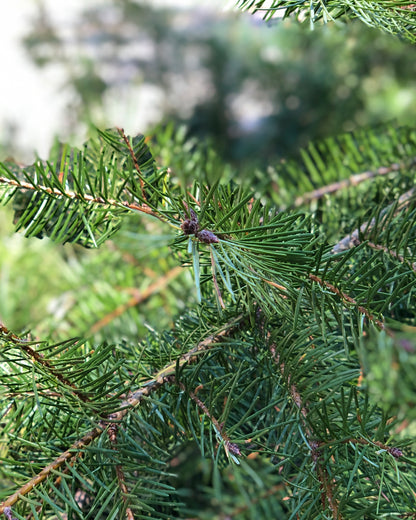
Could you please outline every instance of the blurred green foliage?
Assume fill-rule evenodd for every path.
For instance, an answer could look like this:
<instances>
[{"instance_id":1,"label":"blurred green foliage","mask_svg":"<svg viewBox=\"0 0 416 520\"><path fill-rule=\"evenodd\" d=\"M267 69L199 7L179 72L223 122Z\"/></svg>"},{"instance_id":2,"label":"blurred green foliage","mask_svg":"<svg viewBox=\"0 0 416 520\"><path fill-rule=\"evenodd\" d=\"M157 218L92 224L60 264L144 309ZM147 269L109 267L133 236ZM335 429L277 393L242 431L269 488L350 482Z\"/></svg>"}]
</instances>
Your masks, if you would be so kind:
<instances>
[{"instance_id":1,"label":"blurred green foliage","mask_svg":"<svg viewBox=\"0 0 416 520\"><path fill-rule=\"evenodd\" d=\"M414 407L415 383L414 375L416 366L415 357L416 345L413 326L401 326L394 338L384 334L373 334L364 343L364 347L361 351L363 365L368 372L367 379L370 395L383 409L387 415L395 415L406 424L412 424L412 432L414 436L414 420L416 412Z\"/></svg>"}]
</instances>

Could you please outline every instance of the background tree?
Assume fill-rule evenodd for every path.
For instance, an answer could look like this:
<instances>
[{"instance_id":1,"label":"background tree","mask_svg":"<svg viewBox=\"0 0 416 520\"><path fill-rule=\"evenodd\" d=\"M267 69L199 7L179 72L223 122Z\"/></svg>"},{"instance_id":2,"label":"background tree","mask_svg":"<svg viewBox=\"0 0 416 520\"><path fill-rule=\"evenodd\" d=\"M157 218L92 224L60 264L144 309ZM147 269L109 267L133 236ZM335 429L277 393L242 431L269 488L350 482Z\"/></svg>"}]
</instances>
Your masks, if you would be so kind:
<instances>
[{"instance_id":1,"label":"background tree","mask_svg":"<svg viewBox=\"0 0 416 520\"><path fill-rule=\"evenodd\" d=\"M249 187L210 147L189 140L171 127L155 130L153 139L127 136L122 129L95 132L81 149L56 143L47 161L38 160L27 168L11 160L2 162L0 173L2 201L13 205L15 227L29 237L48 237L67 246L55 257L62 267L56 286L57 296L51 314L27 334L5 321L1 326L2 355L2 511L7 518L268 518L411 518L415 516L414 440L415 214L415 131L409 127L384 126L330 138L308 146L295 159L272 166ZM21 265L33 274L39 267L28 259ZM136 307L154 293L160 294L148 307ZM102 284L106 271L112 274L113 284ZM54 257L45 259L45 278ZM85 290L71 294L71 282ZM171 328L171 310L180 311ZM92 254L84 254L80 248L97 248ZM401 16L407 25L410 7ZM17 289L10 299L21 301ZM51 256L60 250L50 243Z\"/></svg>"},{"instance_id":2,"label":"background tree","mask_svg":"<svg viewBox=\"0 0 416 520\"><path fill-rule=\"evenodd\" d=\"M248 165L248 176L256 165L266 166L280 158L295 155L312 140L396 119L411 125L416 116L416 105L413 94L416 65L416 51L413 45L370 29L358 21L337 18L337 23L312 32L292 19L262 21L259 17L264 11L258 11L255 19L247 13L217 12L202 8L189 11L171 8L155 9L148 3L105 1L89 8L72 23L56 24L45 9L39 11L23 41L28 56L44 71L65 77L62 85L57 87L68 95L67 107L61 118L78 139L85 131L81 124L100 121L105 127L121 120L125 128L144 131L144 125L165 122L185 123L189 135L201 141L210 140L216 151L228 162L237 163L240 169ZM316 17L323 12L315 7Z\"/></svg>"}]
</instances>

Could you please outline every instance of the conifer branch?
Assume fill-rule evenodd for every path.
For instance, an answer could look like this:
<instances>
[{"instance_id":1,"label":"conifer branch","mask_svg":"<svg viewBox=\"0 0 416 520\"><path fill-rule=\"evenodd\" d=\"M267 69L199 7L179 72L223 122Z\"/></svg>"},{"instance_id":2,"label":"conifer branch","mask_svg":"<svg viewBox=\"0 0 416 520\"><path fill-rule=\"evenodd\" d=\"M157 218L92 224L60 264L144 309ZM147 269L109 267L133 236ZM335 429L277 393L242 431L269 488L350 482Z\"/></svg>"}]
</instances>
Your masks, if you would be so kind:
<instances>
[{"instance_id":1,"label":"conifer branch","mask_svg":"<svg viewBox=\"0 0 416 520\"><path fill-rule=\"evenodd\" d=\"M349 178L340 180L304 194L296 198L293 204L293 207L299 207L305 204L308 204L315 200L318 200L325 196L347 189L350 187L358 186L359 184L375 177L386 175L390 173L399 171L404 167L412 166L416 164L416 158L413 159L405 164L394 163L389 166L380 167L375 170L367 171L351 175Z\"/></svg>"},{"instance_id":2,"label":"conifer branch","mask_svg":"<svg viewBox=\"0 0 416 520\"><path fill-rule=\"evenodd\" d=\"M100 427L96 427L86 434L72 445L68 450L64 452L51 463L41 470L38 474L25 484L17 491L0 504L0 514L4 513L5 509L14 505L21 497L26 495L35 487L45 480L64 464L69 461L78 456L80 452L90 444L105 431Z\"/></svg>"},{"instance_id":3,"label":"conifer branch","mask_svg":"<svg viewBox=\"0 0 416 520\"><path fill-rule=\"evenodd\" d=\"M220 289L218 284L216 272L216 267L215 260L213 254L212 248L210 248L210 254L212 273L212 277L214 286L218 301L222 309L225 309L226 307L224 303Z\"/></svg>"},{"instance_id":4,"label":"conifer branch","mask_svg":"<svg viewBox=\"0 0 416 520\"><path fill-rule=\"evenodd\" d=\"M46 508L45 478L53 491L58 485L68 494L67 509L82 507L67 487L68 471L82 478L77 462L81 453L88 453L93 465L95 452L105 454L102 444L86 449L105 432L103 443L109 443L111 492L120 495L119 505L134 520L138 486L142 485L149 498L142 502L151 509L158 485L170 487L166 476L154 468L161 480L136 473L131 463L134 451L123 448L133 442L131 426L136 420L150 427L136 434L145 442L151 464L161 463L156 454L163 452L162 458L171 457L162 444L177 447L183 434L208 443L214 453L223 446L226 455L238 464L241 449L228 438L237 428L264 443L266 453L279 446L287 461L280 466L289 498L292 485L305 493L296 506L296 494L285 503L299 511L324 511L335 520L347 518L349 505L338 498L346 482L344 476L355 456L370 452L374 458L385 452L386 465L375 470L358 460L348 484L385 498L386 511L393 510L395 488L379 472L392 472L390 456L399 461L397 471L408 464L400 449L372 439L375 426L379 440L390 424L377 407L368 410L366 389L354 390L361 360L337 347L361 344L360 329L346 319L345 307L363 315L365 328L369 322L391 335L381 317L387 307L393 320L414 296L413 272L403 269L407 253L412 260L415 237L412 228L415 187L397 199L401 186L412 186L413 170L406 171L406 153L415 163L413 145L399 147L408 133L393 139L398 152L382 150L389 136L370 136L377 150L367 154L358 137L341 139L332 147L311 147L305 155L298 193L306 193L294 203L300 205L341 190L354 189L363 182L381 176L380 184L397 200L385 208L375 205L365 225L348 238L348 247L359 246L364 236L367 246L390 254L393 268L387 273L379 255L369 254L364 245L344 255L337 255L340 242L331 251L322 225L317 235L314 217L281 210L253 196L250 190L218 183L207 186L202 179L195 179L192 187L170 184L164 171L157 168L142 136L131 139L121 130L101 134L101 140L85 147L76 161L65 151L60 162L40 163L25 170L2 166L2 180L10 176L6 202L20 189L39 192L17 201L22 224L37 237L52 214L51 235L76 241L79 230L71 234L72 219L83 233L108 238L105 225L131 210L151 215L177 229L174 246L182 257L187 242L197 284L208 282L214 287L218 308L227 305L232 316L245 307L251 323L241 314L199 342L201 328L218 321L214 298L205 293L206 302L171 335L167 332L150 339L139 360L138 379L129 380L131 370L123 364L125 354L129 364L137 361L124 343L114 366L111 347L88 359L86 367L80 366L84 349L75 344L72 352L66 350L55 366L63 367L68 359L68 370L55 371L53 357L45 358L35 350L40 342L25 342L1 326L1 331L14 352L18 347L40 373L53 376L58 384L57 392L32 387L30 375L14 376L8 397L34 395L50 418L73 407L71 392L79 392L70 378L99 392L87 394L80 411L93 415L86 434L79 433L70 447L1 505L3 513L30 491L41 496L42 508ZM159 278L144 291L131 291L128 302L115 308L90 328L93 334L183 272L178 266ZM187 392L190 420L200 420L201 411L214 434L206 441L204 423L200 431L186 431L180 418L184 408L167 386L173 383ZM211 392L220 391L211 403L196 393L215 372L225 375L212 382ZM51 457L44 430L32 434L42 457ZM334 163L345 165L347 172L358 163L364 172L339 182L343 172L334 171ZM213 408L221 395L227 398L223 415L227 417L227 430ZM1 414L11 430L19 409L5 406ZM187 345L193 334L200 334L189 351L173 356L183 337ZM29 401L16 428L22 430L32 423ZM273 366L266 384L258 364L259 358ZM305 460L299 465L297 459L302 438L307 447ZM231 333L233 337L209 355L203 354ZM264 351L259 348L258 331L269 340ZM255 308L266 317L260 327L256 327ZM209 373L199 369L200 354L209 364ZM327 455L335 455L343 466L335 469ZM160 409L154 394L165 386ZM163 365L157 357L170 363L156 372L147 366ZM345 149L355 160L339 162ZM246 386L244 374L259 374ZM237 356L242 370L232 374ZM130 489L131 478L137 475L139 483ZM22 435L20 447L33 439ZM94 406L93 394L106 411ZM101 484L90 472L93 487ZM58 173L57 165L65 163L64 172ZM263 389L276 403L262 397ZM353 388L344 402L344 389ZM100 229L100 215L108 219ZM172 425L180 435L172 439ZM397 172L408 177L399 183ZM62 480L51 480L57 470ZM373 191L364 200L374 202ZM59 418L57 430L67 424ZM103 495L96 494L95 509ZM81 217L88 214L84 228ZM175 501L165 507L176 509ZM368 182L372 189L380 183ZM152 278L152 270L142 272ZM280 482L280 472L272 482ZM238 470L245 472L242 460ZM34 425L42 421L35 415ZM324 429L316 420L324 420ZM356 218L350 228L358 226Z\"/></svg>"},{"instance_id":5,"label":"conifer branch","mask_svg":"<svg viewBox=\"0 0 416 520\"><path fill-rule=\"evenodd\" d=\"M115 468L119 486L121 491L122 500L126 504L128 503L127 498L128 494L129 494L125 479L124 473L121 464L116 464ZM114 448L116 454L117 452L117 440L118 424L111 424L108 428L108 434L110 442ZM126 506L126 512L127 520L134 520L133 512L130 507Z\"/></svg>"},{"instance_id":6,"label":"conifer branch","mask_svg":"<svg viewBox=\"0 0 416 520\"><path fill-rule=\"evenodd\" d=\"M382 166L373 171L367 171L360 173L356 173L347 179L340 180L304 194L296 198L293 207L297 208L305 204L309 204L314 200L320 199L326 195L331 195L335 193L346 189L352 186L356 186L369 179L390 173L399 171L405 165L395 163L390 166ZM416 159L413 159L412 164L416 164Z\"/></svg>"},{"instance_id":7,"label":"conifer branch","mask_svg":"<svg viewBox=\"0 0 416 520\"><path fill-rule=\"evenodd\" d=\"M344 520L339 509L339 502L336 498L336 482L330 479L327 469L321 460L321 456L318 450L319 446L319 442L311 426L307 421L309 411L308 410L309 406L303 399L299 391L290 374L285 375L285 364L275 346L272 342L269 346L273 361L278 365L280 373L285 380L289 390L292 400L298 409L300 414L301 423L303 424L305 435L311 453L311 457L315 465L318 479L321 485L321 496L322 508L326 510L326 503L329 506L334 520Z\"/></svg>"},{"instance_id":8,"label":"conifer branch","mask_svg":"<svg viewBox=\"0 0 416 520\"><path fill-rule=\"evenodd\" d=\"M386 330L388 332L383 321L380 320L374 316L364 307L356 302L353 298L330 283L313 274L310 274L309 277L311 280L319 284L320 286L330 290L334 294L338 296L343 301L357 308L359 312L365 315L369 321L373 322L376 325L382 330Z\"/></svg>"},{"instance_id":9,"label":"conifer branch","mask_svg":"<svg viewBox=\"0 0 416 520\"><path fill-rule=\"evenodd\" d=\"M118 131L120 135L124 141L128 149L134 165L139 177L140 184L142 195L144 201L148 201L145 193L143 176L141 170L134 152L129 141L129 140L124 132L124 129L120 128L117 128Z\"/></svg>"},{"instance_id":10,"label":"conifer branch","mask_svg":"<svg viewBox=\"0 0 416 520\"><path fill-rule=\"evenodd\" d=\"M213 425L215 430L220 437L224 444L224 446L227 456L230 454L234 456L232 460L238 460L234 457L242 455L237 444L231 442L224 428L224 425L219 423L219 422L212 414L207 407L204 402L197 397L196 393L189 390L187 392L185 385L181 382L176 380L174 377L173 380L183 391L188 393L191 398L209 419Z\"/></svg>"},{"instance_id":11,"label":"conifer branch","mask_svg":"<svg viewBox=\"0 0 416 520\"><path fill-rule=\"evenodd\" d=\"M68 199L77 200L91 204L96 204L105 207L113 207L118 208L122 207L150 215L164 222L168 221L165 216L146 205L139 205L135 203L131 203L114 199L105 199L101 196L95 197L91 195L62 189L52 188L40 184L36 185L23 181L1 177L0 175L0 185L15 187L19 189L30 190L36 192L43 192L58 197L64 197Z\"/></svg>"},{"instance_id":12,"label":"conifer branch","mask_svg":"<svg viewBox=\"0 0 416 520\"><path fill-rule=\"evenodd\" d=\"M370 241L366 243L369 247L375 250L381 250L392 257L397 259L398 260L403 264L405 264L409 266L412 270L416 272L416 262L410 263L403 255L399 254L395 251L388 248L387 247L380 244L376 244Z\"/></svg>"},{"instance_id":13,"label":"conifer branch","mask_svg":"<svg viewBox=\"0 0 416 520\"><path fill-rule=\"evenodd\" d=\"M375 217L371 220L364 223L350 234L341 239L338 243L333 246L332 253L338 253L352 248L358 246L361 242L360 235L370 232L376 223ZM396 212L401 210L412 202L416 194L416 188L412 188L399 197ZM380 215L381 217L385 216L392 209L394 202L381 210Z\"/></svg>"},{"instance_id":14,"label":"conifer branch","mask_svg":"<svg viewBox=\"0 0 416 520\"><path fill-rule=\"evenodd\" d=\"M5 509L9 508L15 504L21 497L27 494L35 487L45 480L56 470L66 463L77 457L81 451L91 444L94 440L102 435L110 426L119 424L125 416L137 407L142 401L146 397L165 384L169 382L178 368L192 362L197 358L198 354L208 350L238 326L243 318L242 314L223 326L220 330L201 341L194 347L179 358L163 369L159 371L151 378L145 381L142 381L139 389L131 393L129 397L122 402L119 407L119 411L109 414L106 418L99 421L98 425L73 444L69 449L64 452L51 463L44 468L34 477L0 504L0 514L4 513Z\"/></svg>"},{"instance_id":15,"label":"conifer branch","mask_svg":"<svg viewBox=\"0 0 416 520\"><path fill-rule=\"evenodd\" d=\"M277 16L283 18L294 16L300 21L308 19L312 27L319 21L326 23L340 18L347 19L359 19L367 25L405 38L414 43L416 39L415 33L416 25L416 16L414 4L403 1L393 2L389 0L381 0L377 1L371 0L362 1L354 0L328 0L324 3L318 0L312 0L308 2L301 2L290 0L235 0L238 7L255 13L259 13L267 20Z\"/></svg>"},{"instance_id":16,"label":"conifer branch","mask_svg":"<svg viewBox=\"0 0 416 520\"><path fill-rule=\"evenodd\" d=\"M128 399L123 402L120 406L121 410L108 416L108 421L115 422L120 422L123 417L128 413L130 409L138 405L149 393L154 391L167 382L169 382L171 377L176 373L177 369L196 360L198 354L207 350L214 346L220 339L227 336L239 324L245 315L239 315L226 324L216 333L211 335L173 362L158 372L150 379L141 383L141 388L131 394Z\"/></svg>"},{"instance_id":17,"label":"conifer branch","mask_svg":"<svg viewBox=\"0 0 416 520\"><path fill-rule=\"evenodd\" d=\"M44 358L44 356L32 348L33 343L27 340L23 340L16 335L10 332L4 325L0 323L0 332L4 334L6 338L13 342L16 346L25 352L30 360L39 363L50 374L55 377L64 385L71 388L72 393L82 401L87 402L89 401L89 397L84 393L78 389L76 387L70 380L63 376L61 372L55 369L48 360Z\"/></svg>"},{"instance_id":18,"label":"conifer branch","mask_svg":"<svg viewBox=\"0 0 416 520\"><path fill-rule=\"evenodd\" d=\"M392 455L395 459L399 459L403 454L402 450L396 447L389 446L379 441L370 441L366 439L362 438L349 438L342 441L344 444L349 443L361 445L371 445L379 447L382 450L387 452ZM333 444L337 442L336 440L332 441L326 441L317 448L320 449L326 446Z\"/></svg>"}]
</instances>

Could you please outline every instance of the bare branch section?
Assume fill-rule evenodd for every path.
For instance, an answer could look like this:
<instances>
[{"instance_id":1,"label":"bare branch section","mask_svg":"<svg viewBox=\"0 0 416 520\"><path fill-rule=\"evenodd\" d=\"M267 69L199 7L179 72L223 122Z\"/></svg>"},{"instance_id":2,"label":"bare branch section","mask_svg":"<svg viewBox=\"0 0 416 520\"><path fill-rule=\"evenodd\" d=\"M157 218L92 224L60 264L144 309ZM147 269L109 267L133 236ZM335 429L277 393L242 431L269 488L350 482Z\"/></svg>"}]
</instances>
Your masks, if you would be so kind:
<instances>
[{"instance_id":1,"label":"bare branch section","mask_svg":"<svg viewBox=\"0 0 416 520\"><path fill-rule=\"evenodd\" d=\"M51 463L41 470L38 474L25 484L17 491L0 504L0 514L3 514L6 510L12 506L23 496L28 494L31 490L42 482L47 478L56 470L64 464L75 458L89 445L112 425L119 423L130 412L141 403L143 399L165 384L170 381L170 376L174 375L178 367L191 363L197 358L198 354L208 350L216 344L223 338L227 337L239 324L243 318L242 314L226 324L217 332L209 336L183 355L179 360L176 360L163 369L156 373L153 378L141 383L141 387L120 404L119 411L108 415L104 420L99 421L98 426L93 429L72 445L68 450L64 452Z\"/></svg>"}]
</instances>

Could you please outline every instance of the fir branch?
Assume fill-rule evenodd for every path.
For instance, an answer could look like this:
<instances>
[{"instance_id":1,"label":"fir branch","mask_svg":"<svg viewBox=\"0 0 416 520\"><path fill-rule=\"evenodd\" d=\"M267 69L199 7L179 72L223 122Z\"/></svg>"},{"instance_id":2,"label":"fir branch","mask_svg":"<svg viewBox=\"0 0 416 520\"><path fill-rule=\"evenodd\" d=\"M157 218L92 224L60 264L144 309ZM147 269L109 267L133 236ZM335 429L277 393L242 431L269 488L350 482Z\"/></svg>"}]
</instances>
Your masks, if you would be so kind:
<instances>
[{"instance_id":1,"label":"fir branch","mask_svg":"<svg viewBox=\"0 0 416 520\"><path fill-rule=\"evenodd\" d=\"M348 439L343 439L342 442L343 444L349 443L363 445L370 445L379 447L382 450L387 452L392 455L395 459L399 459L403 454L402 450L396 447L389 446L379 441L370 441L366 439L362 438L350 438ZM333 440L335 441L326 441L319 446L318 449L322 449L325 446L331 445L340 441Z\"/></svg>"},{"instance_id":2,"label":"fir branch","mask_svg":"<svg viewBox=\"0 0 416 520\"><path fill-rule=\"evenodd\" d=\"M241 453L239 449L237 444L231 442L224 428L224 425L219 423L217 419L211 413L203 401L197 397L196 393L197 389L196 388L195 392L188 390L187 392L185 385L181 382L176 380L176 378L171 379L184 391L188 393L191 398L209 419L213 425L216 432L223 442L224 448L226 453L228 457L237 462L236 456L241 456ZM201 384L198 388L201 388Z\"/></svg>"},{"instance_id":3,"label":"fir branch","mask_svg":"<svg viewBox=\"0 0 416 520\"><path fill-rule=\"evenodd\" d=\"M131 393L130 397L120 405L121 410L108 416L109 421L119 422L128 412L130 408L133 408L139 404L145 396L157 389L164 384L170 381L171 376L175 374L179 368L196 360L198 354L210 349L222 338L227 336L234 328L239 326L245 315L240 315L233 319L222 327L219 331L200 342L193 348L179 358L158 372L150 379L141 383L141 388L136 391Z\"/></svg>"},{"instance_id":4,"label":"fir branch","mask_svg":"<svg viewBox=\"0 0 416 520\"><path fill-rule=\"evenodd\" d=\"M44 193L58 197L64 197L71 200L77 200L91 204L95 204L104 207L124 208L140 212L154 217L166 223L166 217L145 205L138 205L137 203L113 199L105 199L100 196L94 196L84 193L55 188L56 189L43 185L30 183L14 179L7 178L0 176L0 185L7 187L15 187L21 189Z\"/></svg>"},{"instance_id":5,"label":"fir branch","mask_svg":"<svg viewBox=\"0 0 416 520\"><path fill-rule=\"evenodd\" d=\"M376 220L374 216L373 218L364 223L350 234L341 239L338 243L333 246L332 251L335 254L352 248L358 246L361 242L360 235L366 237L376 224ZM400 196L397 202L392 203L380 211L380 221L386 215L396 206L396 214L415 201L416 188L412 188Z\"/></svg>"},{"instance_id":6,"label":"fir branch","mask_svg":"<svg viewBox=\"0 0 416 520\"><path fill-rule=\"evenodd\" d=\"M406 254L412 259L416 240L412 228L414 187L398 199L397 193L410 184L392 178L380 167L382 156L366 157L374 168L348 181L351 191L362 189L363 181L382 177L380 183L397 201L384 208L378 205L357 237L359 247L339 256L316 232L313 218L282 211L253 198L251 191L215 183L209 187L197 179L184 200L184 187L165 186L170 196L161 196L160 180L153 167L139 173L133 159L138 145L119 134L107 136L114 149L121 153L124 176L116 191L105 193L100 183L78 191L81 197L102 197L104 203L127 193L127 210L137 206L158 215L179 232L174 244L182 256L187 241L198 284L211 280L220 306L228 304L231 315L246 307L250 323L241 315L215 332L199 332L219 320L213 300L208 297L192 321L159 341L150 340L134 379L125 364L126 346L122 345L115 364L87 378L87 386L100 395L101 415L92 399L80 408L94 417L90 432L77 434L75 443L22 487L24 495L32 491L45 501L45 488L39 484L66 463L61 473L78 471L75 464L81 452L106 456L102 446L85 449L106 431L115 456L107 462L115 472L111 492L122 496L122 508L133 516L135 496L131 485L135 476L131 456L123 452L131 423L147 425L138 435L149 450L145 456L158 463L156 453L168 458L181 437L191 433L181 424L182 406L167 386L174 381L181 389L195 388L195 378L213 393L208 402L197 395L197 390L188 391L188 405L194 401L194 417L187 415L193 437L202 448L207 441L215 454L215 437L232 460L238 461L239 447L229 440L241 429L240 435L253 437L274 455L280 445L286 461L279 467L287 485L302 490L285 504L299 512L326 511L334 520L346 517L349 508L359 507L366 492L386 499L385 511L394 507L394 468L379 466L367 457L369 452L377 463L380 452L389 465L395 459L405 463L401 450L383 441L388 425L377 408L368 409L366 391L354 392L360 362L351 348L362 348L362 327L371 322L382 331L391 334L381 317L387 307L393 320L395 308L404 307L413 295L414 273L406 263ZM86 380L84 374L99 363L92 358L85 367L72 368L79 362L79 352L57 383L67 388L72 372L79 382ZM94 325L94 332L143 299L146 293L134 292L128 303L117 307ZM205 373L197 359L234 330L229 350L217 348L202 360L211 368ZM192 420L197 421L202 410L215 433L206 441L203 423L201 433L193 431ZM33 342L23 354L33 358L38 372L53 376L53 361L47 358L50 368L33 357ZM318 169L306 158L318 187L326 163L314 155ZM346 484L359 492L359 497L344 503L339 497ZM158 290L182 270L177 267L148 288ZM31 388L29 375L23 384L43 399L60 395ZM50 461L51 445L40 436L39 452ZM389 270L370 248L390 253ZM67 403L51 403L56 410L73 409L66 392ZM323 188L342 192L348 186L329 182ZM258 327L254 309L264 310L265 323ZM363 156L359 139L347 149ZM260 361L268 358L270 375L265 378ZM220 419L215 410L222 397L227 397ZM31 424L28 406L19 431ZM390 164L399 165L403 157L401 148ZM64 502L69 509L77 506L71 494ZM97 359L110 362L107 346ZM5 328L1 330L14 348L13 335ZM269 340L264 353L264 342L255 340L259 332ZM49 417L57 417L41 400L40 405ZM167 449L155 439L156 432L170 445ZM343 402L344 387L351 388L348 402ZM10 499L18 501L17 493L5 501L2 507L10 507ZM56 190L56 179L41 185ZM22 437L22 447L29 446L33 438ZM173 353L188 332L176 359ZM244 385L246 375L256 374L249 385ZM12 416L6 406L3 417L9 420ZM58 175L60 186L64 186L65 175ZM304 441L307 457L298 449ZM332 464L332 457L340 461L339 469ZM164 387L160 400L153 394ZM17 388L18 378L14 376L12 391ZM243 470L248 460L244 459L238 467ZM69 354L58 366L71 361ZM131 356L126 362L139 365ZM90 472L95 486L100 482ZM376 426L375 442L370 440ZM406 182L414 177L410 170ZM60 484L65 489L67 476ZM283 387L276 381L284 379Z\"/></svg>"},{"instance_id":7,"label":"fir branch","mask_svg":"<svg viewBox=\"0 0 416 520\"><path fill-rule=\"evenodd\" d=\"M235 328L239 326L244 316L240 315L226 324L217 331L198 343L197 345L188 351L175 361L156 373L152 378L141 382L140 388L132 392L129 397L119 404L117 412L111 413L104 419L99 421L98 425L73 444L69 449L64 452L51 463L44 468L34 477L0 504L0 514L4 513L5 509L14 505L20 498L28 493L51 475L64 464L79 456L80 453L90 444L104 433L110 426L119 424L127 414L136 408L145 398L171 380L178 368L194 361L199 354L208 350L224 337L231 333Z\"/></svg>"},{"instance_id":8,"label":"fir branch","mask_svg":"<svg viewBox=\"0 0 416 520\"><path fill-rule=\"evenodd\" d=\"M26 353L30 361L35 362L42 366L49 374L56 378L65 386L71 388L71 392L78 398L85 403L89 401L89 396L77 388L68 378L64 377L60 371L54 368L50 362L41 354L35 350L32 346L40 343L33 343L28 340L24 340L9 331L4 325L0 323L0 333L5 334L5 339L10 341L18 348ZM73 343L72 339L69 343Z\"/></svg>"},{"instance_id":9,"label":"fir branch","mask_svg":"<svg viewBox=\"0 0 416 520\"><path fill-rule=\"evenodd\" d=\"M170 207L167 212L159 209L162 202L167 201L163 188L167 172L158 170L143 136L136 136L131 143L123 132L112 130L104 132L98 131L98 138L89 139L82 151L63 146L53 149L49 161L37 160L32 166L22 167L12 162L0 163L0 201L7 203L14 200L16 230L25 229L26 235L41 238L46 235L59 242L77 242L86 247L97 247L119 229L122 220L129 210L147 214L177 228Z\"/></svg>"},{"instance_id":10,"label":"fir branch","mask_svg":"<svg viewBox=\"0 0 416 520\"><path fill-rule=\"evenodd\" d=\"M97 427L90 431L72 445L69 449L64 452L29 481L25 484L17 491L0 504L0 514L4 513L5 509L12 506L24 496L28 494L34 488L54 473L54 471L61 467L62 465L76 457L90 444L104 432L103 428Z\"/></svg>"},{"instance_id":11,"label":"fir branch","mask_svg":"<svg viewBox=\"0 0 416 520\"><path fill-rule=\"evenodd\" d=\"M144 185L145 187L143 176L139 165L135 154L132 148L129 140L124 132L125 131L121 128L117 128L118 131L120 135L126 144L127 147L131 156L134 166L137 172L139 177L141 190L143 199L146 203L147 202L147 198L145 192Z\"/></svg>"},{"instance_id":12,"label":"fir branch","mask_svg":"<svg viewBox=\"0 0 416 520\"><path fill-rule=\"evenodd\" d=\"M312 0L308 2L293 0L235 0L238 8L262 14L264 19L269 20L276 17L283 18L294 16L300 21L308 19L312 28L319 20L325 23L339 19L359 19L368 26L377 28L386 32L404 37L412 42L416 42L416 14L414 5L406 0L381 0L377 1L371 0L327 0L323 2L319 0Z\"/></svg>"},{"instance_id":13,"label":"fir branch","mask_svg":"<svg viewBox=\"0 0 416 520\"><path fill-rule=\"evenodd\" d=\"M366 129L328 138L323 141L312 143L300 151L301 160L284 161L276 166L263 189L269 193L271 181L276 186L269 195L283 209L300 207L321 200L324 195L332 196L326 204L314 204L323 217L328 217L324 221L327 233L331 227L331 219L338 220L334 215L344 207L346 193L357 194L357 209L349 202L351 211L357 212L366 198L377 197L377 192L381 186L389 187L396 184L395 192L402 191L405 184L399 185L400 179L412 187L416 162L416 135L413 129L408 127L396 128L386 126L374 130ZM266 183L262 178L261 183Z\"/></svg>"},{"instance_id":14,"label":"fir branch","mask_svg":"<svg viewBox=\"0 0 416 520\"><path fill-rule=\"evenodd\" d=\"M285 364L276 348L275 344L270 343L269 348L273 361L278 365L280 373L285 380L293 402L299 411L299 416L304 429L305 435L310 451L311 457L314 463L318 479L321 485L321 499L323 511L326 509L326 503L328 505L334 520L343 520L339 507L339 501L335 498L336 494L336 486L334 481L330 479L328 472L322 460L318 450L319 446L316 435L308 421L309 408L308 403L304 401L292 378L290 373L286 375ZM267 339L270 341L270 335Z\"/></svg>"},{"instance_id":15,"label":"fir branch","mask_svg":"<svg viewBox=\"0 0 416 520\"><path fill-rule=\"evenodd\" d=\"M375 177L386 175L390 173L399 171L406 165L393 163L389 166L382 166L373 171L367 171L351 175L349 178L340 180L319 188L310 192L303 194L295 199L292 207L298 207L309 204L313 201L318 200L327 195L333 194L351 187L357 186L361 183ZM411 165L416 164L416 157L411 161Z\"/></svg>"},{"instance_id":16,"label":"fir branch","mask_svg":"<svg viewBox=\"0 0 416 520\"><path fill-rule=\"evenodd\" d=\"M218 284L216 271L217 271L216 265L213 253L213 251L210 247L210 254L212 273L212 277L215 290L218 301L222 309L225 309L226 307L222 297L222 295Z\"/></svg>"},{"instance_id":17,"label":"fir branch","mask_svg":"<svg viewBox=\"0 0 416 520\"><path fill-rule=\"evenodd\" d=\"M392 257L397 259L398 260L403 264L405 264L409 266L412 270L416 272L416 262L410 263L403 255L399 254L395 251L383 245L379 244L374 244L373 242L369 241L368 240L367 244L369 247L375 250L381 250Z\"/></svg>"},{"instance_id":18,"label":"fir branch","mask_svg":"<svg viewBox=\"0 0 416 520\"><path fill-rule=\"evenodd\" d=\"M356 302L353 298L330 283L313 274L310 274L309 277L312 281L318 283L320 286L330 290L334 294L338 296L343 302L347 303L356 307L359 312L365 315L368 320L378 326L381 330L385 330L388 334L390 332L386 327L383 321L380 320L374 316L364 307Z\"/></svg>"},{"instance_id":19,"label":"fir branch","mask_svg":"<svg viewBox=\"0 0 416 520\"><path fill-rule=\"evenodd\" d=\"M120 487L122 499L125 505L127 505L126 510L126 514L127 520L134 520L134 515L132 509L128 505L128 494L129 494L122 466L120 464L116 464L115 468L119 486ZM108 434L110 441L114 448L115 453L117 453L117 440L118 424L111 424L108 428Z\"/></svg>"}]
</instances>

